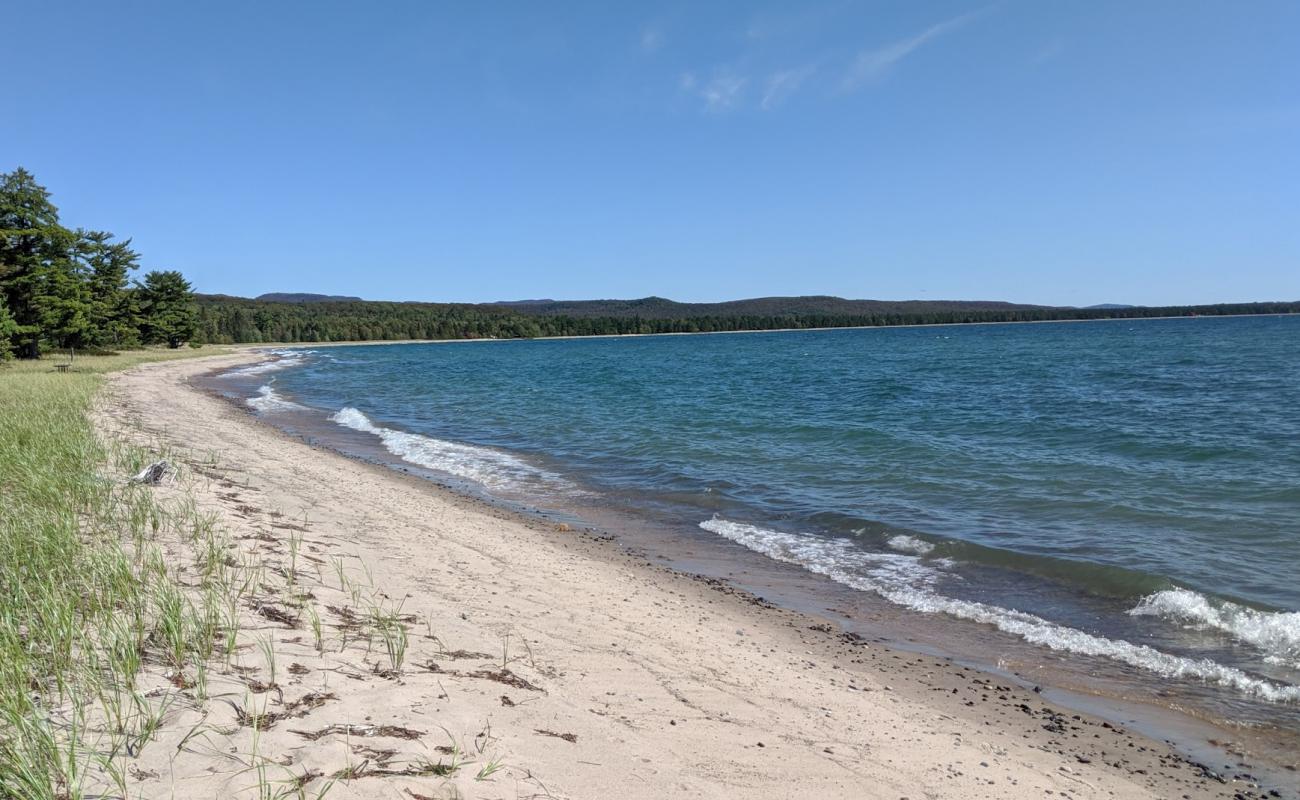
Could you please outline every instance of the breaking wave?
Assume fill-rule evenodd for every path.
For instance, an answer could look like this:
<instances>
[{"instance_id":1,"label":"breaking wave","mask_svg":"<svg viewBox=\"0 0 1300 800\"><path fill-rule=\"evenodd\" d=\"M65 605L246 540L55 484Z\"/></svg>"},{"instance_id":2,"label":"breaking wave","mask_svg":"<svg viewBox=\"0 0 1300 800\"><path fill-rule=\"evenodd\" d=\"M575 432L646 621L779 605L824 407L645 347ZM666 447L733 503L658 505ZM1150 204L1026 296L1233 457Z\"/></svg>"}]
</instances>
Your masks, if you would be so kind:
<instances>
[{"instance_id":1,"label":"breaking wave","mask_svg":"<svg viewBox=\"0 0 1300 800\"><path fill-rule=\"evenodd\" d=\"M1227 601L1215 600L1192 590L1176 588L1145 596L1128 614L1135 616L1153 616L1197 629L1218 631L1258 649L1264 653L1266 662L1293 667L1300 667L1300 612L1272 612L1258 610Z\"/></svg>"},{"instance_id":2,"label":"breaking wave","mask_svg":"<svg viewBox=\"0 0 1300 800\"><path fill-rule=\"evenodd\" d=\"M378 436L390 453L410 463L447 473L492 488L516 488L522 483L542 481L558 483L559 477L542 470L513 455L490 448L462 444L378 426L356 408L346 407L331 416L331 420L345 427Z\"/></svg>"},{"instance_id":3,"label":"breaking wave","mask_svg":"<svg viewBox=\"0 0 1300 800\"><path fill-rule=\"evenodd\" d=\"M305 410L304 406L286 399L280 395L269 385L264 385L259 388L257 395L247 398L245 403L261 414L292 410Z\"/></svg>"},{"instance_id":4,"label":"breaking wave","mask_svg":"<svg viewBox=\"0 0 1300 800\"><path fill-rule=\"evenodd\" d=\"M938 613L993 626L1033 644L1063 652L1104 657L1169 678L1198 680L1224 686L1272 703L1300 703L1300 686L1272 682L1208 659L1193 659L1166 653L1144 645L1106 638L1048 621L1035 615L984 603L951 598L934 591L935 580L942 573L915 556L867 552L844 540L786 533L716 518L700 523L700 527L774 559L799 566L853 588L874 593L898 605L923 613Z\"/></svg>"},{"instance_id":5,"label":"breaking wave","mask_svg":"<svg viewBox=\"0 0 1300 800\"><path fill-rule=\"evenodd\" d=\"M307 356L315 352L310 350L285 349L283 350L270 350L265 353L274 357L273 359L234 369L223 374L227 376L249 376L263 374L299 365L305 362Z\"/></svg>"},{"instance_id":6,"label":"breaking wave","mask_svg":"<svg viewBox=\"0 0 1300 800\"><path fill-rule=\"evenodd\" d=\"M929 554L935 549L934 545L911 535L901 534L892 537L886 542L887 546L896 551L921 555Z\"/></svg>"}]
</instances>

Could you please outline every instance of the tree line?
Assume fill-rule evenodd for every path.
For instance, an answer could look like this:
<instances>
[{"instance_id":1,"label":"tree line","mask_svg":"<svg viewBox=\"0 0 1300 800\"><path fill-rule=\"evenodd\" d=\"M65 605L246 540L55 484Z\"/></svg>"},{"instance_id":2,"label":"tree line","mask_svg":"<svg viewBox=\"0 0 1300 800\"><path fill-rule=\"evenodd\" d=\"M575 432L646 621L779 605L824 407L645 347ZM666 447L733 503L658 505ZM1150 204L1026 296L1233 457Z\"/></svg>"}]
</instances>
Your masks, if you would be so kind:
<instances>
[{"instance_id":1,"label":"tree line","mask_svg":"<svg viewBox=\"0 0 1300 800\"><path fill-rule=\"evenodd\" d=\"M19 168L9 173L0 173L0 361L14 356L37 359L45 348L93 350L134 348L150 344L165 344L173 348L195 339L197 316L191 284L178 271L152 271L136 282L130 277L138 268L139 255L131 247L131 240L118 240L109 232L64 227L46 189L26 170Z\"/></svg>"},{"instance_id":2,"label":"tree line","mask_svg":"<svg viewBox=\"0 0 1300 800\"><path fill-rule=\"evenodd\" d=\"M121 349L149 344L306 342L612 335L1066 320L1204 315L1300 313L1300 302L1106 308L1073 308L956 301L867 301L825 297L766 298L711 304L676 303L662 298L573 302L541 301L481 304L398 303L329 298L320 302L288 302L193 294L189 283L176 271L154 271L133 282L139 259L129 240L119 241L110 233L64 227L46 189L21 168L0 176L0 357L39 357L42 348Z\"/></svg>"},{"instance_id":3,"label":"tree line","mask_svg":"<svg viewBox=\"0 0 1300 800\"><path fill-rule=\"evenodd\" d=\"M877 326L1114 319L1173 316L1300 313L1300 302L1261 303L1095 309L1054 307L1014 306L999 308L963 307L959 303L913 311L885 311L855 314L817 313L765 314L733 313L657 318L631 314L600 316L536 313L507 304L444 304L365 301L285 302L255 300L226 296L198 295L198 335L204 341L222 343L317 342L422 339L528 338L532 337L683 333Z\"/></svg>"}]
</instances>

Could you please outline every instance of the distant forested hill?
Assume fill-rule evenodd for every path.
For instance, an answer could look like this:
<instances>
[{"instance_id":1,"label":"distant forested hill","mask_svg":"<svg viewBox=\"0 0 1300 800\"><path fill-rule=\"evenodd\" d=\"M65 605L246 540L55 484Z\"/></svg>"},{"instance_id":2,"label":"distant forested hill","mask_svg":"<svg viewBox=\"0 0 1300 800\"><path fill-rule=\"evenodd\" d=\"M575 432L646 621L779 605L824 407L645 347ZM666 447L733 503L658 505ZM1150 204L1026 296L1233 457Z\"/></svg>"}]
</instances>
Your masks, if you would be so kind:
<instances>
[{"instance_id":1,"label":"distant forested hill","mask_svg":"<svg viewBox=\"0 0 1300 800\"><path fill-rule=\"evenodd\" d=\"M1154 307L1076 308L1023 305L991 301L895 301L849 300L833 297L776 297L707 304L681 303L654 297L637 300L560 301L546 300L475 304L316 300L309 302L285 302L214 295L197 296L200 338L215 343L313 342L376 340L499 338L668 333L992 322L1008 322L1202 315L1300 313L1300 302L1291 302Z\"/></svg>"},{"instance_id":2,"label":"distant forested hill","mask_svg":"<svg viewBox=\"0 0 1300 800\"><path fill-rule=\"evenodd\" d=\"M795 297L767 297L715 303L682 303L658 297L629 300L596 300L574 301L538 300L487 304L497 306L506 306L516 312L533 316L612 317L619 318L632 316L651 319L688 319L708 317L775 317L819 315L824 316L846 316L909 314L954 311L999 311L1041 308L1041 306L1021 305L997 301L900 301L852 300L829 296L799 296Z\"/></svg>"},{"instance_id":3,"label":"distant forested hill","mask_svg":"<svg viewBox=\"0 0 1300 800\"><path fill-rule=\"evenodd\" d=\"M254 299L261 301L299 303L342 301L361 301L361 297L304 293L265 293Z\"/></svg>"}]
</instances>

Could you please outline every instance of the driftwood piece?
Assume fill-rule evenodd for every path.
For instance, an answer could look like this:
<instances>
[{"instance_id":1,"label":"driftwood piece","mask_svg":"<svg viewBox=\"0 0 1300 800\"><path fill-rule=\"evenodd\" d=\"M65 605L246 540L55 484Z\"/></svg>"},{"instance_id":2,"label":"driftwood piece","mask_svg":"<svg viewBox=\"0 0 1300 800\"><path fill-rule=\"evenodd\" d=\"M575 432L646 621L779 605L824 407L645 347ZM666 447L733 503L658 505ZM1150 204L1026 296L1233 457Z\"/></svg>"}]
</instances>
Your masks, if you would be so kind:
<instances>
[{"instance_id":1,"label":"driftwood piece","mask_svg":"<svg viewBox=\"0 0 1300 800\"><path fill-rule=\"evenodd\" d=\"M165 460L160 460L149 465L137 474L130 478L130 482L134 483L150 485L158 485L169 472L171 468L170 464Z\"/></svg>"}]
</instances>

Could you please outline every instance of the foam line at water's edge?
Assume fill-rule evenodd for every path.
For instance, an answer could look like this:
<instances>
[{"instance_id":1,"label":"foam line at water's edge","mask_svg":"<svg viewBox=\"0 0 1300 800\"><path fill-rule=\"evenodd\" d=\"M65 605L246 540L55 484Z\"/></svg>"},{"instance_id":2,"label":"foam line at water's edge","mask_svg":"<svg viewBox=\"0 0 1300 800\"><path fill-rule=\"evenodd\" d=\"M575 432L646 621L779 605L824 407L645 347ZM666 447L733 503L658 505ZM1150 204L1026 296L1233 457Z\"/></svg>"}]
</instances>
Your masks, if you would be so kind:
<instances>
[{"instance_id":1,"label":"foam line at water's edge","mask_svg":"<svg viewBox=\"0 0 1300 800\"><path fill-rule=\"evenodd\" d=\"M245 399L246 404L262 414L280 411L297 410L304 410L305 407L286 399L280 395L268 384L260 387L257 395Z\"/></svg>"},{"instance_id":2,"label":"foam line at water's edge","mask_svg":"<svg viewBox=\"0 0 1300 800\"><path fill-rule=\"evenodd\" d=\"M553 483L562 483L558 477L542 470L515 456L499 450L453 442L376 425L362 412L355 408L346 407L330 416L331 420L344 427L376 435L390 453L410 463L450 474L492 488L509 488L518 486L522 482L541 480Z\"/></svg>"},{"instance_id":3,"label":"foam line at water's edge","mask_svg":"<svg viewBox=\"0 0 1300 800\"><path fill-rule=\"evenodd\" d=\"M257 375L284 369L302 364L315 350L268 350L265 354L274 358L227 371L223 375L229 377L235 377Z\"/></svg>"},{"instance_id":4,"label":"foam line at water's edge","mask_svg":"<svg viewBox=\"0 0 1300 800\"><path fill-rule=\"evenodd\" d=\"M942 613L965 620L988 624L1033 644L1063 652L1104 657L1169 678L1194 679L1235 689L1241 693L1275 703L1300 703L1300 687L1257 678L1241 670L1206 659L1193 659L1166 653L1145 645L1110 639L1051 622L1035 615L978 602L955 599L940 594L933 589L933 568L918 557L898 554L872 554L844 540L781 532L716 518L700 523L700 527L774 559L799 566L853 588L874 593L898 605L921 613Z\"/></svg>"}]
</instances>

